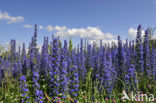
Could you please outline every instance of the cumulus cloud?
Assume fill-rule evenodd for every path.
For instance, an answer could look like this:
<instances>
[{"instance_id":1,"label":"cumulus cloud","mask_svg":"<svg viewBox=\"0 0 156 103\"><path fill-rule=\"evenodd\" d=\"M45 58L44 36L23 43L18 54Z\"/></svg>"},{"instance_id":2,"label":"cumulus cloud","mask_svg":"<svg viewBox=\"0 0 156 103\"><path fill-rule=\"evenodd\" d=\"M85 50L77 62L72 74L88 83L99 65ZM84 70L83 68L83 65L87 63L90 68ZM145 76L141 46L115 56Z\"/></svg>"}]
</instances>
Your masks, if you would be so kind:
<instances>
[{"instance_id":1,"label":"cumulus cloud","mask_svg":"<svg viewBox=\"0 0 156 103\"><path fill-rule=\"evenodd\" d=\"M131 28L128 30L128 38L131 39L135 39L137 31L137 29Z\"/></svg>"},{"instance_id":2,"label":"cumulus cloud","mask_svg":"<svg viewBox=\"0 0 156 103\"><path fill-rule=\"evenodd\" d=\"M156 34L152 36L152 39L156 39Z\"/></svg>"},{"instance_id":3,"label":"cumulus cloud","mask_svg":"<svg viewBox=\"0 0 156 103\"><path fill-rule=\"evenodd\" d=\"M55 26L54 30L59 31L65 31L66 30L66 26Z\"/></svg>"},{"instance_id":4,"label":"cumulus cloud","mask_svg":"<svg viewBox=\"0 0 156 103\"><path fill-rule=\"evenodd\" d=\"M46 27L47 31L51 32L55 29L50 25L49 25Z\"/></svg>"},{"instance_id":5,"label":"cumulus cloud","mask_svg":"<svg viewBox=\"0 0 156 103\"><path fill-rule=\"evenodd\" d=\"M54 31L60 32L58 31L65 31L67 29L66 26L57 26L53 27L52 25L49 25L46 27L47 31L51 32Z\"/></svg>"},{"instance_id":6,"label":"cumulus cloud","mask_svg":"<svg viewBox=\"0 0 156 103\"><path fill-rule=\"evenodd\" d=\"M24 28L33 28L35 26L28 24L26 24L21 26ZM43 29L43 27L44 26L40 25L38 27L39 30Z\"/></svg>"},{"instance_id":7,"label":"cumulus cloud","mask_svg":"<svg viewBox=\"0 0 156 103\"><path fill-rule=\"evenodd\" d=\"M7 45L8 45L11 43L9 42L4 43Z\"/></svg>"},{"instance_id":8,"label":"cumulus cloud","mask_svg":"<svg viewBox=\"0 0 156 103\"><path fill-rule=\"evenodd\" d=\"M77 29L73 28L75 29L67 29L67 30L62 32L62 36L64 32L65 33L64 36L66 35L69 36L79 36L79 37L91 40L98 40L103 39L110 40L114 39L114 35L113 35L110 33L104 33L99 29L95 27L86 27L88 28L83 28ZM60 33L59 34L56 33L58 36Z\"/></svg>"},{"instance_id":9,"label":"cumulus cloud","mask_svg":"<svg viewBox=\"0 0 156 103\"><path fill-rule=\"evenodd\" d=\"M87 28L73 29L68 29L66 32L67 35L72 36L81 36L79 37L91 40L99 40L103 38L103 37L108 38L108 35L105 35L104 37L104 33L99 29L95 27L87 27Z\"/></svg>"},{"instance_id":10,"label":"cumulus cloud","mask_svg":"<svg viewBox=\"0 0 156 103\"><path fill-rule=\"evenodd\" d=\"M128 39L130 40L134 40L136 38L137 30L138 29L133 28L129 28L128 33ZM145 32L146 31L142 30L142 36L144 36Z\"/></svg>"},{"instance_id":11,"label":"cumulus cloud","mask_svg":"<svg viewBox=\"0 0 156 103\"><path fill-rule=\"evenodd\" d=\"M29 24L26 24L21 27L25 28L33 28L33 26Z\"/></svg>"},{"instance_id":12,"label":"cumulus cloud","mask_svg":"<svg viewBox=\"0 0 156 103\"><path fill-rule=\"evenodd\" d=\"M39 28L40 30L44 28L43 27L42 25L39 25Z\"/></svg>"},{"instance_id":13,"label":"cumulus cloud","mask_svg":"<svg viewBox=\"0 0 156 103\"><path fill-rule=\"evenodd\" d=\"M20 16L11 16L6 12L4 12L0 11L0 20L3 20L7 22L8 24L21 22L24 21L24 17Z\"/></svg>"},{"instance_id":14,"label":"cumulus cloud","mask_svg":"<svg viewBox=\"0 0 156 103\"><path fill-rule=\"evenodd\" d=\"M90 43L93 43L94 41L96 42L100 40L101 38L105 44L106 43L107 43L111 41L115 41L115 36L113 34L109 33L103 33L99 28L95 27L90 27L90 26L86 28L68 28L65 26L56 26L54 27L50 25L48 25L47 28L47 30L51 32L54 31L56 35L64 38L69 37L78 37L86 39L90 41Z\"/></svg>"}]
</instances>

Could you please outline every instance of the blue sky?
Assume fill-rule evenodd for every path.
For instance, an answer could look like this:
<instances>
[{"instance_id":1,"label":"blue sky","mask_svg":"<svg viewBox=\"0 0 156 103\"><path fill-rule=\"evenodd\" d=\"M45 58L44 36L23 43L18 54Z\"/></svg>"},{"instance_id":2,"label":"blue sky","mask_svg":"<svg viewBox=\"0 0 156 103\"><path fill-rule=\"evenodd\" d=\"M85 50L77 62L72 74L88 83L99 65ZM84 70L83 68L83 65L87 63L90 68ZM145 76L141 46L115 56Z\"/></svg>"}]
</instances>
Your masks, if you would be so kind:
<instances>
[{"instance_id":1,"label":"blue sky","mask_svg":"<svg viewBox=\"0 0 156 103\"><path fill-rule=\"evenodd\" d=\"M5 44L11 40L9 39L15 39L21 43L25 42L27 44L29 43L33 34L34 30L33 26L38 23L38 44L41 45L44 36L49 36L51 39L51 34L53 33L60 36L61 40L66 39L68 40L72 36L74 44L78 43L80 38L86 38L89 42L98 41L102 38L104 42L108 42L112 40L116 41L116 35L120 35L122 39L128 38L129 39L134 39L135 37L136 29L139 24L142 24L145 30L149 26L156 26L156 0L1 0L0 3L0 43Z\"/></svg>"}]
</instances>

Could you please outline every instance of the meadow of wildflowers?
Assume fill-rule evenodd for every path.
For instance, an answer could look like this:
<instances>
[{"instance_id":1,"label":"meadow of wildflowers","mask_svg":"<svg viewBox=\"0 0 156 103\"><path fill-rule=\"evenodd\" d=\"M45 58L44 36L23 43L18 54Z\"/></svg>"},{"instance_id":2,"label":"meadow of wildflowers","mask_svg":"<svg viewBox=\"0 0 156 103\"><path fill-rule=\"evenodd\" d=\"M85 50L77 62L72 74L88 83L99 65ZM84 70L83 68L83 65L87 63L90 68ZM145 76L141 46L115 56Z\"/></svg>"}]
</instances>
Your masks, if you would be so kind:
<instances>
[{"instance_id":1,"label":"meadow of wildflowers","mask_svg":"<svg viewBox=\"0 0 156 103\"><path fill-rule=\"evenodd\" d=\"M123 90L127 92L128 95L132 91L138 93L151 94L156 95L156 48L153 44L153 40L151 38L148 30L145 30L145 36L142 35L142 26L140 25L138 26L136 40L130 41L126 40L124 43L118 35L118 43L113 42L110 44L103 44L101 39L99 46L94 42L93 44L89 44L86 40L81 39L79 46L74 47L72 43L72 39L70 39L69 44L65 39L63 43L59 40L59 37L52 36L52 38L44 37L43 45L40 51L37 44L37 25L35 25L35 30L34 34L31 39L29 46L28 52L26 52L26 48L24 42L22 47L18 50L16 46L16 40L11 40L9 50L5 52L0 55L0 103L118 103L127 102L131 103L131 101L121 99ZM147 103L150 101L141 101Z\"/></svg>"}]
</instances>

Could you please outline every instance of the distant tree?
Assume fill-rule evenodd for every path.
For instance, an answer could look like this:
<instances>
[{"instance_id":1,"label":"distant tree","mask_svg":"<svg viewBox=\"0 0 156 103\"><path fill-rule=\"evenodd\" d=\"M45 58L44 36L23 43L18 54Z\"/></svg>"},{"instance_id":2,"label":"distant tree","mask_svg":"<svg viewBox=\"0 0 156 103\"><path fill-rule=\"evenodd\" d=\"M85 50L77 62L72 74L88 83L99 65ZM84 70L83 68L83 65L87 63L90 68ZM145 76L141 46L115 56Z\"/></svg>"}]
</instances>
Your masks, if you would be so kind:
<instances>
[{"instance_id":1,"label":"distant tree","mask_svg":"<svg viewBox=\"0 0 156 103\"><path fill-rule=\"evenodd\" d=\"M35 29L34 36L34 45L36 49L37 43L37 24L35 24L35 28L34 31Z\"/></svg>"},{"instance_id":2,"label":"distant tree","mask_svg":"<svg viewBox=\"0 0 156 103\"><path fill-rule=\"evenodd\" d=\"M149 32L150 37L152 37L154 34L155 36L156 27L148 27L147 29ZM151 39L152 39L153 38L151 38Z\"/></svg>"},{"instance_id":3,"label":"distant tree","mask_svg":"<svg viewBox=\"0 0 156 103\"><path fill-rule=\"evenodd\" d=\"M152 45L155 49L156 47L156 39L152 38L155 34L156 36L155 30L156 32L156 27L148 27L147 29L149 32L150 45L150 51L152 51Z\"/></svg>"},{"instance_id":4,"label":"distant tree","mask_svg":"<svg viewBox=\"0 0 156 103\"><path fill-rule=\"evenodd\" d=\"M70 55L73 48L72 39L70 37L69 46L69 53Z\"/></svg>"},{"instance_id":5,"label":"distant tree","mask_svg":"<svg viewBox=\"0 0 156 103\"><path fill-rule=\"evenodd\" d=\"M4 49L4 48L0 43L0 55L1 55Z\"/></svg>"},{"instance_id":6,"label":"distant tree","mask_svg":"<svg viewBox=\"0 0 156 103\"><path fill-rule=\"evenodd\" d=\"M62 43L60 39L59 41L59 48L63 47L62 46Z\"/></svg>"}]
</instances>

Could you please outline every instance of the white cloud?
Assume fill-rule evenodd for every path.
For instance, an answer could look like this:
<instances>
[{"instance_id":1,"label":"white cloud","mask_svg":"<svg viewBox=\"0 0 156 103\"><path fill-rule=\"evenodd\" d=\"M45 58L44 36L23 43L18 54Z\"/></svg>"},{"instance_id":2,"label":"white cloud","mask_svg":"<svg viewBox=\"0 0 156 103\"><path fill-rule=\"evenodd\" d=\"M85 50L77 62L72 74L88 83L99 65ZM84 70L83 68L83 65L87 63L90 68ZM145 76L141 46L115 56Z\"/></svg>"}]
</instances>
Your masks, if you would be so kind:
<instances>
[{"instance_id":1,"label":"white cloud","mask_svg":"<svg viewBox=\"0 0 156 103\"><path fill-rule=\"evenodd\" d=\"M81 36L79 37L91 40L94 40L107 39L107 40L114 39L114 36L110 33L104 33L99 29L95 27L86 27L88 28L83 28L77 29L73 28L75 29L67 29L67 30L62 32L62 36L64 32L65 33L64 36ZM59 34L56 33L58 36L60 33Z\"/></svg>"},{"instance_id":2,"label":"white cloud","mask_svg":"<svg viewBox=\"0 0 156 103\"><path fill-rule=\"evenodd\" d=\"M57 26L53 27L52 25L49 25L45 28L50 32L55 31L59 32L60 31L65 31L67 29L66 26Z\"/></svg>"},{"instance_id":3,"label":"white cloud","mask_svg":"<svg viewBox=\"0 0 156 103\"><path fill-rule=\"evenodd\" d=\"M106 43L107 43L111 41L115 41L115 36L110 33L103 33L99 28L95 27L90 27L90 26L86 28L70 28L72 29L65 27L67 26L56 26L54 27L50 25L48 25L47 28L47 30L51 32L54 31L55 31L55 33L56 35L64 38L69 37L77 37L84 38L90 41L91 44L94 40L96 42L100 40L101 39L103 39L103 42Z\"/></svg>"},{"instance_id":4,"label":"white cloud","mask_svg":"<svg viewBox=\"0 0 156 103\"><path fill-rule=\"evenodd\" d=\"M20 41L16 41L16 44L19 45L22 43Z\"/></svg>"},{"instance_id":5,"label":"white cloud","mask_svg":"<svg viewBox=\"0 0 156 103\"><path fill-rule=\"evenodd\" d=\"M156 39L156 34L152 36L152 39Z\"/></svg>"},{"instance_id":6,"label":"white cloud","mask_svg":"<svg viewBox=\"0 0 156 103\"><path fill-rule=\"evenodd\" d=\"M66 26L55 26L54 30L59 31L65 31L66 30Z\"/></svg>"},{"instance_id":7,"label":"white cloud","mask_svg":"<svg viewBox=\"0 0 156 103\"><path fill-rule=\"evenodd\" d=\"M138 29L130 28L129 27L128 34L128 39L130 40L134 40L136 38L137 30ZM145 31L143 29L142 31L142 36L146 35L145 34Z\"/></svg>"},{"instance_id":8,"label":"white cloud","mask_svg":"<svg viewBox=\"0 0 156 103\"><path fill-rule=\"evenodd\" d=\"M44 28L43 27L42 25L39 25L39 28L40 30Z\"/></svg>"},{"instance_id":9,"label":"white cloud","mask_svg":"<svg viewBox=\"0 0 156 103\"><path fill-rule=\"evenodd\" d=\"M49 25L45 28L50 32L51 32L55 29L50 25Z\"/></svg>"},{"instance_id":10,"label":"white cloud","mask_svg":"<svg viewBox=\"0 0 156 103\"><path fill-rule=\"evenodd\" d=\"M109 38L108 37L107 33L106 35L99 29L95 27L87 27L87 28L73 29L68 29L66 32L67 35L72 36L81 36L79 37L91 40L99 40L105 37L105 38Z\"/></svg>"},{"instance_id":11,"label":"white cloud","mask_svg":"<svg viewBox=\"0 0 156 103\"><path fill-rule=\"evenodd\" d=\"M137 29L131 28L128 30L128 39L130 39L131 40L136 38Z\"/></svg>"},{"instance_id":12,"label":"white cloud","mask_svg":"<svg viewBox=\"0 0 156 103\"><path fill-rule=\"evenodd\" d=\"M6 12L4 12L0 11L0 20L3 20L7 22L8 24L21 22L24 21L24 17L20 16L11 16Z\"/></svg>"},{"instance_id":13,"label":"white cloud","mask_svg":"<svg viewBox=\"0 0 156 103\"><path fill-rule=\"evenodd\" d=\"M11 43L9 42L4 43L7 45L8 45Z\"/></svg>"},{"instance_id":14,"label":"white cloud","mask_svg":"<svg viewBox=\"0 0 156 103\"><path fill-rule=\"evenodd\" d=\"M21 27L25 28L33 28L33 26L28 24L26 24Z\"/></svg>"},{"instance_id":15,"label":"white cloud","mask_svg":"<svg viewBox=\"0 0 156 103\"><path fill-rule=\"evenodd\" d=\"M21 27L25 28L33 28L35 26L28 24L26 24ZM38 26L39 30L43 29L43 27L44 26L40 25Z\"/></svg>"}]
</instances>

